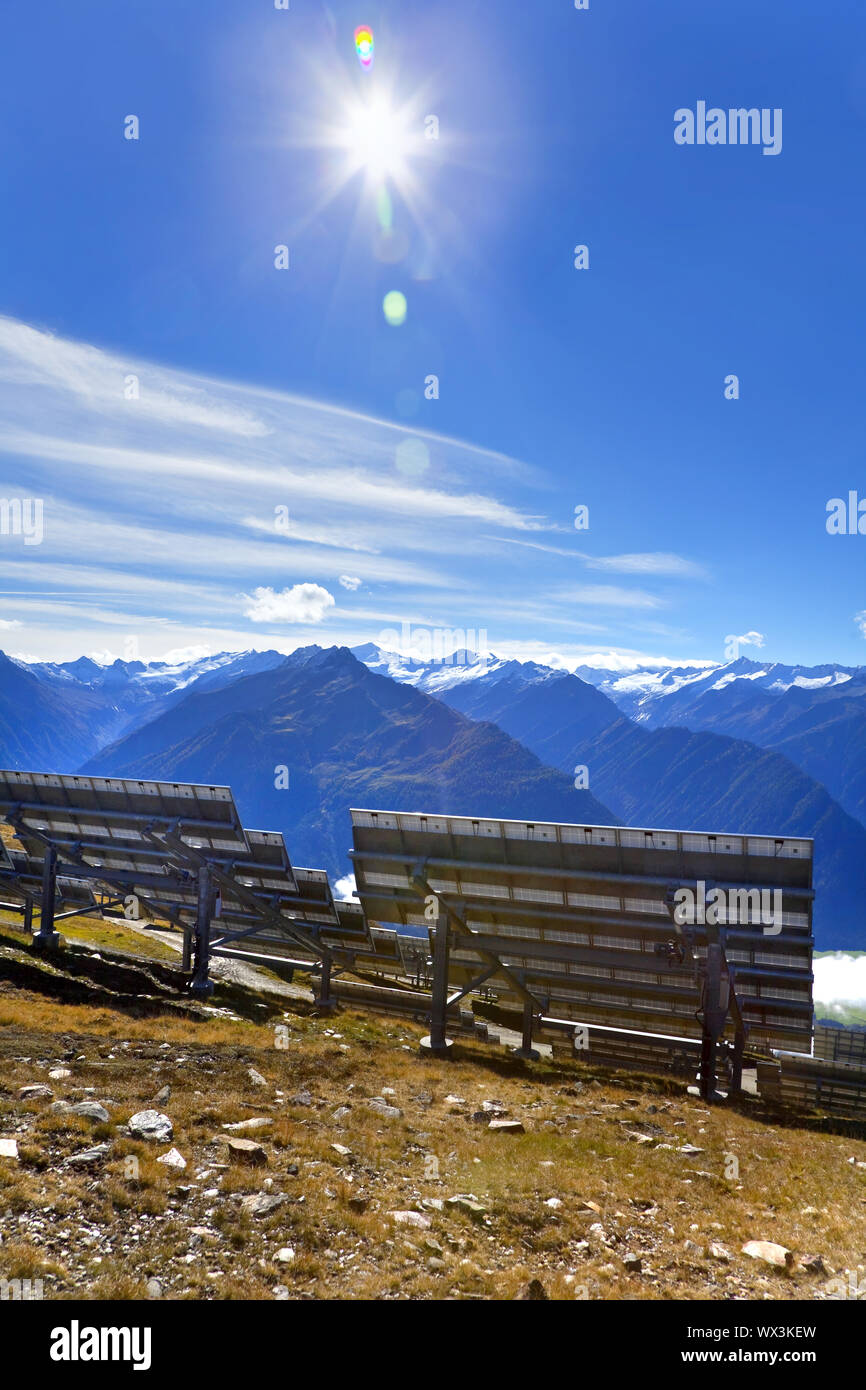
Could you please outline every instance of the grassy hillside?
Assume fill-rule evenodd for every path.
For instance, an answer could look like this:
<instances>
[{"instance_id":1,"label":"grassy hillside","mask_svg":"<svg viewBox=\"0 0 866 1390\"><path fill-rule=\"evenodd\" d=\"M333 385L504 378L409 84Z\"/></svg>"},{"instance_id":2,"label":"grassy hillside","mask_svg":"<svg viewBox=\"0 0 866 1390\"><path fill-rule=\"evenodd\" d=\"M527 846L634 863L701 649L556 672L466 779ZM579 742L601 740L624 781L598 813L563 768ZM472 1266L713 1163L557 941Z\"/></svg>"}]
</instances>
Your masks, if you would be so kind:
<instances>
[{"instance_id":1,"label":"grassy hillside","mask_svg":"<svg viewBox=\"0 0 866 1390\"><path fill-rule=\"evenodd\" d=\"M548 1297L562 1299L824 1298L832 1273L861 1268L866 1241L866 1141L775 1124L756 1100L712 1111L686 1095L684 1082L597 1072L571 1059L524 1064L479 1041L457 1041L452 1062L422 1060L417 1053L420 1026L350 1011L325 1019L301 1001L276 1001L220 985L208 1009L159 994L167 967L148 962L151 998L135 1001L122 987L132 966L103 951L101 961L77 963L76 1002L62 1002L67 957L42 965L9 933L0 938L0 1135L18 1139L18 1161L0 1158L0 1226L6 1278L43 1278L47 1297L214 1299L337 1298L370 1299L513 1298L536 1280ZM173 1122L173 1139L156 1143L130 1137L125 1123L163 1092L155 1106ZM781 1242L798 1258L789 1274L755 1261L740 1251L750 1238ZM104 1104L107 1122L50 1110L54 1100ZM487 1128L497 1105L524 1130L511 1135ZM243 1135L260 1147L254 1156L232 1153L225 1140ZM178 1172L156 1161L174 1146L187 1164ZM22 1098L21 1087L47 1083L52 1097ZM809 1273L799 1259L819 1254L825 1269ZM266 1122L245 1132L224 1127L254 1119ZM104 1145L81 1167L81 1152Z\"/></svg>"}]
</instances>

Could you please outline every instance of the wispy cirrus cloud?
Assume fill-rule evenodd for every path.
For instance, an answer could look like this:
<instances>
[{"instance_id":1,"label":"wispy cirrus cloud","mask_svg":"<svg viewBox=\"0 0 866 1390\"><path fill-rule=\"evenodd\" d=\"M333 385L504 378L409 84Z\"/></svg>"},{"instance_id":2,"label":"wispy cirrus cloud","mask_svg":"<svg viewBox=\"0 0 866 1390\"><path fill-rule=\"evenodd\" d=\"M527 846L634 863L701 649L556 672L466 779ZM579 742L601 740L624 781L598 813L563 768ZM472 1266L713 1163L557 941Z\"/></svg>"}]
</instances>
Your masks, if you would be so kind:
<instances>
[{"instance_id":1,"label":"wispy cirrus cloud","mask_svg":"<svg viewBox=\"0 0 866 1390\"><path fill-rule=\"evenodd\" d=\"M614 555L593 555L579 549L505 536L486 536L482 538L504 545L517 546L568 559L581 561L587 568L625 574L641 574L665 577L706 578L708 573L702 565L676 554L667 552L649 552Z\"/></svg>"},{"instance_id":2,"label":"wispy cirrus cloud","mask_svg":"<svg viewBox=\"0 0 866 1390\"><path fill-rule=\"evenodd\" d=\"M286 644L325 627L329 640L352 643L375 639L385 613L391 626L421 614L450 629L498 627L501 637L526 641L614 635L667 601L650 592L649 580L695 575L689 561L670 555L589 556L549 537L568 535L550 478L517 459L425 429L414 429L338 406L159 366L0 317L0 468L7 494L44 498L44 540L27 552L7 548L2 619L27 629L21 645L45 657L104 649L132 634L145 658L166 650L166 627L175 634L174 646ZM576 558L584 568L645 577L647 586L561 585L561 557ZM401 448L419 440L417 475L400 467ZM540 497L553 506L552 517L539 510Z\"/></svg>"}]
</instances>

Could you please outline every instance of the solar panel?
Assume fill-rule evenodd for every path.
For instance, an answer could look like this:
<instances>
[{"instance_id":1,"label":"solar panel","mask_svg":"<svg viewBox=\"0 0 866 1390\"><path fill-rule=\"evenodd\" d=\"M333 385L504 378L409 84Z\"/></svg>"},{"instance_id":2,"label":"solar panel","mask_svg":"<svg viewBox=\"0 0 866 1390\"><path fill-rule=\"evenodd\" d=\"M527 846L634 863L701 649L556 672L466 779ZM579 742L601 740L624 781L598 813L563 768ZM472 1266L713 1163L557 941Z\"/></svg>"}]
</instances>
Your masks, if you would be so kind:
<instances>
[{"instance_id":1,"label":"solar panel","mask_svg":"<svg viewBox=\"0 0 866 1390\"><path fill-rule=\"evenodd\" d=\"M522 999L550 1017L700 1037L693 963L669 950L678 935L672 917L672 894L684 888L692 894L697 920L687 928L697 959L706 961L708 944L717 937L710 920L700 921L701 895L720 890L728 921L722 923L728 962L734 969L737 995L750 1035L768 1045L810 1045L812 1013L811 975L812 842L804 839L524 822L353 810L353 860L360 899L368 918L400 926L417 922L429 892L452 914L453 935L448 964L448 983L465 990L494 958L503 968L488 984L507 1000ZM767 932L760 911L772 904L772 930ZM418 887L419 865L426 891Z\"/></svg>"},{"instance_id":2,"label":"solar panel","mask_svg":"<svg viewBox=\"0 0 866 1390\"><path fill-rule=\"evenodd\" d=\"M111 842L133 849L148 846L147 834L161 834L178 824L180 838L193 847L217 855L247 855L249 851L230 788L203 785L85 777L0 770L0 813L14 825L19 838L27 848L41 843L40 836L47 836L56 847L94 844L94 854Z\"/></svg>"}]
</instances>

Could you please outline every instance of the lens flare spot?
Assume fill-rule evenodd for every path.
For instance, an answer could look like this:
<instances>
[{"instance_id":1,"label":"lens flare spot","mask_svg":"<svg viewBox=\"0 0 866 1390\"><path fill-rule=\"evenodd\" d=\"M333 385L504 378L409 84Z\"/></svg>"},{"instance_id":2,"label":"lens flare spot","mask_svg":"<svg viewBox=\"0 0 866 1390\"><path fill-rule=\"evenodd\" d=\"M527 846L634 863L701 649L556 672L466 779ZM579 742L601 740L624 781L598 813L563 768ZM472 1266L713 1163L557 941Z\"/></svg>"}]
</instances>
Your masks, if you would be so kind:
<instances>
[{"instance_id":1,"label":"lens flare spot","mask_svg":"<svg viewBox=\"0 0 866 1390\"><path fill-rule=\"evenodd\" d=\"M371 28L366 25L361 25L355 31L354 37L356 52L363 69L368 69L372 67L374 56L374 37Z\"/></svg>"},{"instance_id":2,"label":"lens flare spot","mask_svg":"<svg viewBox=\"0 0 866 1390\"><path fill-rule=\"evenodd\" d=\"M401 291L394 290L386 294L383 301L383 312L387 323L393 327L399 327L406 321L408 306L405 295Z\"/></svg>"},{"instance_id":3,"label":"lens flare spot","mask_svg":"<svg viewBox=\"0 0 866 1390\"><path fill-rule=\"evenodd\" d=\"M410 437L400 442L395 451L395 460L397 469L405 476L411 478L417 478L424 474L428 468L430 463L429 449L421 439L414 437Z\"/></svg>"}]
</instances>

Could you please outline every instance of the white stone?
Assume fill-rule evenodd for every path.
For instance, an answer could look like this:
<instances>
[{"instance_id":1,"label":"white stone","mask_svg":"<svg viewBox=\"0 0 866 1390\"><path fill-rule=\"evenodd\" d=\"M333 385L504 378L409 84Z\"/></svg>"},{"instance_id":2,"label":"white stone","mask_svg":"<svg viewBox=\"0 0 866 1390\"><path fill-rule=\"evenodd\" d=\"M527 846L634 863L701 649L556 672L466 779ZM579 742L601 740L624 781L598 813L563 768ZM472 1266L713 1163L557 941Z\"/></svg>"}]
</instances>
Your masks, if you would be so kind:
<instances>
[{"instance_id":1,"label":"white stone","mask_svg":"<svg viewBox=\"0 0 866 1390\"><path fill-rule=\"evenodd\" d=\"M170 1141L173 1137L173 1128L170 1118L158 1111L149 1109L138 1112L131 1117L128 1123L129 1132L133 1137L161 1142Z\"/></svg>"},{"instance_id":2,"label":"white stone","mask_svg":"<svg viewBox=\"0 0 866 1390\"><path fill-rule=\"evenodd\" d=\"M186 1161L176 1148L173 1147L163 1155L157 1158L157 1162L164 1164L174 1169L182 1170L186 1168Z\"/></svg>"}]
</instances>

